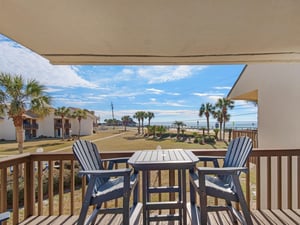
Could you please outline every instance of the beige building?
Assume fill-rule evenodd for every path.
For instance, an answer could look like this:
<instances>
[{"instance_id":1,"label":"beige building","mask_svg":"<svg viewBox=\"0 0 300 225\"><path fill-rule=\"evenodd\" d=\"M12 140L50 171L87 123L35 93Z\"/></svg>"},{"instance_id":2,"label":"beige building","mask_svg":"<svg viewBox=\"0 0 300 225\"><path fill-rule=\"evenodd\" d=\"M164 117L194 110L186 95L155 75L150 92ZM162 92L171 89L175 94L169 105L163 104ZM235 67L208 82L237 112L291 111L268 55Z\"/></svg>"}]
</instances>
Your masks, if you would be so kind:
<instances>
[{"instance_id":1,"label":"beige building","mask_svg":"<svg viewBox=\"0 0 300 225\"><path fill-rule=\"evenodd\" d=\"M24 116L23 124L24 134L24 139L26 140L43 136L46 137L62 137L62 124L61 117L57 116L53 113L56 111L52 109L49 115L41 118L31 113L27 112ZM12 119L6 115L1 117L0 118L0 139L9 140L15 140L16 138L15 128ZM92 135L97 125L97 117L91 113L87 111L87 118L81 120L81 126L80 135ZM65 126L64 127L66 136L78 135L79 129L79 123L77 118L65 117L64 122Z\"/></svg>"}]
</instances>

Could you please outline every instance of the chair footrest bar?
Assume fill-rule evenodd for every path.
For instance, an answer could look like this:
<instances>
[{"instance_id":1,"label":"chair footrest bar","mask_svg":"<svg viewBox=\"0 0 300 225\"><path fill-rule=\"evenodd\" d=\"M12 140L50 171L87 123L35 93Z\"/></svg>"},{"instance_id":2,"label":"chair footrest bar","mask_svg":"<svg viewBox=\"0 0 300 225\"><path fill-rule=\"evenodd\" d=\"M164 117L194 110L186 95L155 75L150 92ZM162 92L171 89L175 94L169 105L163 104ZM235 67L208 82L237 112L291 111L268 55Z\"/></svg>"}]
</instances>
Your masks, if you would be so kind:
<instances>
[{"instance_id":1,"label":"chair footrest bar","mask_svg":"<svg viewBox=\"0 0 300 225\"><path fill-rule=\"evenodd\" d=\"M169 201L171 202L150 202L146 204L146 208L147 210L151 210L168 209L182 209L183 207L183 203L181 202L175 201L177 202L173 201Z\"/></svg>"},{"instance_id":2,"label":"chair footrest bar","mask_svg":"<svg viewBox=\"0 0 300 225\"><path fill-rule=\"evenodd\" d=\"M149 187L148 192L151 193L166 193L179 192L180 190L181 189L177 186L162 186L160 187Z\"/></svg>"},{"instance_id":3,"label":"chair footrest bar","mask_svg":"<svg viewBox=\"0 0 300 225\"><path fill-rule=\"evenodd\" d=\"M181 220L181 217L177 214L169 214L167 215L159 215L151 216L149 217L149 221L170 221Z\"/></svg>"}]
</instances>

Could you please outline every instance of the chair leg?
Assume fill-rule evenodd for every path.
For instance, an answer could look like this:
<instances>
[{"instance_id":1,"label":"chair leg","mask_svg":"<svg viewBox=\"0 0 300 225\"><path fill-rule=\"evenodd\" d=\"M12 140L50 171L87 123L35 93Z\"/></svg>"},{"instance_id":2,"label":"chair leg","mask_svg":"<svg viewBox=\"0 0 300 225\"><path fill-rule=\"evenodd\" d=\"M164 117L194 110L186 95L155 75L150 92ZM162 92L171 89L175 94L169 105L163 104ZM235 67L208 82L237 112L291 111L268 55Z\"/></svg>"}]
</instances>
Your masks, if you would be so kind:
<instances>
[{"instance_id":1,"label":"chair leg","mask_svg":"<svg viewBox=\"0 0 300 225\"><path fill-rule=\"evenodd\" d=\"M96 179L95 177L91 177L90 181L89 182L83 202L79 217L77 224L78 225L84 225L85 220L88 210L90 203L90 202L92 195L94 186Z\"/></svg>"},{"instance_id":2,"label":"chair leg","mask_svg":"<svg viewBox=\"0 0 300 225\"><path fill-rule=\"evenodd\" d=\"M93 213L93 214L96 213L92 221L91 222L92 225L94 225L96 221L98 213L101 208L102 204L102 202L98 204L97 205Z\"/></svg>"},{"instance_id":3,"label":"chair leg","mask_svg":"<svg viewBox=\"0 0 300 225\"><path fill-rule=\"evenodd\" d=\"M135 207L139 201L139 180L138 180L133 192L133 203ZM138 177L137 179L139 179Z\"/></svg>"},{"instance_id":4,"label":"chair leg","mask_svg":"<svg viewBox=\"0 0 300 225\"><path fill-rule=\"evenodd\" d=\"M232 206L233 208L231 201L226 200L226 204L229 212L230 212L230 216L232 220L234 225L237 225L238 223L238 222L235 216L234 215L233 211L232 210Z\"/></svg>"},{"instance_id":5,"label":"chair leg","mask_svg":"<svg viewBox=\"0 0 300 225\"><path fill-rule=\"evenodd\" d=\"M128 175L124 177L124 181L123 198L123 225L129 225L130 221L130 207L129 203L130 199L130 176Z\"/></svg>"},{"instance_id":6,"label":"chair leg","mask_svg":"<svg viewBox=\"0 0 300 225\"><path fill-rule=\"evenodd\" d=\"M129 196L128 198L129 194L124 194L127 196L124 196L123 201L123 225L129 225L130 217L130 213L129 198Z\"/></svg>"},{"instance_id":7,"label":"chair leg","mask_svg":"<svg viewBox=\"0 0 300 225\"><path fill-rule=\"evenodd\" d=\"M247 225L253 225L250 212L246 203L246 201L244 197L244 195L242 191L238 176L233 176L233 181L235 185L236 189L236 192L238 196L241 208L242 208L243 214Z\"/></svg>"},{"instance_id":8,"label":"chair leg","mask_svg":"<svg viewBox=\"0 0 300 225\"><path fill-rule=\"evenodd\" d=\"M206 225L207 223L207 197L205 185L205 176L201 174L199 174L199 188L200 206L200 216L201 216L200 220L202 225Z\"/></svg>"}]
</instances>

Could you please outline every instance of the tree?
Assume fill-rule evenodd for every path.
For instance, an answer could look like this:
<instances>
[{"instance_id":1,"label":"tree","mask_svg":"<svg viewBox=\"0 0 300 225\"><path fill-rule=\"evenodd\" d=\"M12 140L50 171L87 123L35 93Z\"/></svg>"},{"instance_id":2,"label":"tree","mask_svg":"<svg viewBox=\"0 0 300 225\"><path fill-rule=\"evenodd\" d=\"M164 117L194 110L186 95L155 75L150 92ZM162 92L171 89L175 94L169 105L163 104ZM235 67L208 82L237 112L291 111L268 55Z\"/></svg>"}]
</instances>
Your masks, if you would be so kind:
<instances>
[{"instance_id":1,"label":"tree","mask_svg":"<svg viewBox=\"0 0 300 225\"><path fill-rule=\"evenodd\" d=\"M205 103L207 104L202 104L199 110L199 115L201 118L204 114L205 115L207 122L207 134L209 134L209 127L210 129L209 120L210 114L212 114L214 110L214 108L211 103Z\"/></svg>"},{"instance_id":2,"label":"tree","mask_svg":"<svg viewBox=\"0 0 300 225\"><path fill-rule=\"evenodd\" d=\"M162 138L162 134L166 132L166 127L165 127L161 125L159 126L154 126L156 131L158 132L160 138Z\"/></svg>"},{"instance_id":3,"label":"tree","mask_svg":"<svg viewBox=\"0 0 300 225\"><path fill-rule=\"evenodd\" d=\"M4 115L5 113L6 106L5 103L5 93L1 88L0 90L0 115Z\"/></svg>"},{"instance_id":4,"label":"tree","mask_svg":"<svg viewBox=\"0 0 300 225\"><path fill-rule=\"evenodd\" d=\"M185 124L181 121L176 121L173 123L176 127L177 125L177 141L179 138L180 131L183 126L186 126L186 124Z\"/></svg>"},{"instance_id":5,"label":"tree","mask_svg":"<svg viewBox=\"0 0 300 225\"><path fill-rule=\"evenodd\" d=\"M23 145L24 141L23 132L23 114L29 110L34 113L41 117L49 114L50 110L51 97L45 94L45 87L37 82L36 80L32 79L25 81L21 75L14 75L7 73L0 73L0 97L1 111L4 112L4 109L7 109L7 113L10 118L12 118L16 131L17 140L19 153L23 153Z\"/></svg>"},{"instance_id":6,"label":"tree","mask_svg":"<svg viewBox=\"0 0 300 225\"><path fill-rule=\"evenodd\" d=\"M142 134L144 134L144 127L143 123L144 125L144 120L146 116L146 112L142 111L138 111L134 114L133 118L136 118L138 121L138 134L140 134L140 128L142 125Z\"/></svg>"},{"instance_id":7,"label":"tree","mask_svg":"<svg viewBox=\"0 0 300 225\"><path fill-rule=\"evenodd\" d=\"M141 122L142 130L142 134L144 134L144 119L148 118L147 117L147 113L144 111L139 112L141 113Z\"/></svg>"},{"instance_id":8,"label":"tree","mask_svg":"<svg viewBox=\"0 0 300 225\"><path fill-rule=\"evenodd\" d=\"M70 115L70 109L64 106L62 107L60 107L54 110L56 111L54 112L55 116L60 116L62 121L62 140L64 140L65 136L65 121L64 123L65 117L71 116Z\"/></svg>"},{"instance_id":9,"label":"tree","mask_svg":"<svg viewBox=\"0 0 300 225\"><path fill-rule=\"evenodd\" d=\"M152 118L153 119L155 116L153 112L147 112L146 114L146 118L148 118L148 126L150 126L150 122Z\"/></svg>"},{"instance_id":10,"label":"tree","mask_svg":"<svg viewBox=\"0 0 300 225\"><path fill-rule=\"evenodd\" d=\"M138 134L140 134L140 128L141 116L140 111L138 111L133 115L133 119L134 118L138 120Z\"/></svg>"},{"instance_id":11,"label":"tree","mask_svg":"<svg viewBox=\"0 0 300 225\"><path fill-rule=\"evenodd\" d=\"M78 134L78 139L80 139L81 127L81 121L82 119L86 119L87 117L87 110L77 109L72 113L72 117L74 118L78 118L77 119L79 123Z\"/></svg>"},{"instance_id":12,"label":"tree","mask_svg":"<svg viewBox=\"0 0 300 225\"><path fill-rule=\"evenodd\" d=\"M217 110L215 110L213 114L214 118L217 119L218 123L219 121L219 127L220 127L219 131L220 137L220 141L222 138L222 128L221 130L223 121L223 115L221 110L219 109Z\"/></svg>"},{"instance_id":13,"label":"tree","mask_svg":"<svg viewBox=\"0 0 300 225\"><path fill-rule=\"evenodd\" d=\"M130 121L130 116L126 115L127 116L123 116L121 119L124 126L124 130L126 131L126 128L128 124Z\"/></svg>"},{"instance_id":14,"label":"tree","mask_svg":"<svg viewBox=\"0 0 300 225\"><path fill-rule=\"evenodd\" d=\"M223 127L220 126L220 131L223 130L223 139L225 139L225 124L227 121L228 123L229 119L226 121L225 117L226 118L230 118L228 113L228 109L233 109L234 107L234 101L231 100L227 98L219 98L216 104L216 108L220 109L222 114L222 119Z\"/></svg>"}]
</instances>

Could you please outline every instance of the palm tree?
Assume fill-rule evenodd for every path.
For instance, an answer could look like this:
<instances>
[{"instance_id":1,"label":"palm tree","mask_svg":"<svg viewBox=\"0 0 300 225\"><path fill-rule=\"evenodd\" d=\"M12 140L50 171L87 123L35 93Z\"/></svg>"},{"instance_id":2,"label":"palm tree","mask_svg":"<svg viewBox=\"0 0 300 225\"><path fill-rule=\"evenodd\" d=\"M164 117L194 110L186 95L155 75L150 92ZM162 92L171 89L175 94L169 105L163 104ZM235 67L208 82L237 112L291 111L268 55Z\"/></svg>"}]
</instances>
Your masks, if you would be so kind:
<instances>
[{"instance_id":1,"label":"palm tree","mask_svg":"<svg viewBox=\"0 0 300 225\"><path fill-rule=\"evenodd\" d=\"M155 116L153 112L147 112L146 114L146 118L148 118L148 126L150 126L150 122L152 118L153 119Z\"/></svg>"},{"instance_id":2,"label":"palm tree","mask_svg":"<svg viewBox=\"0 0 300 225\"><path fill-rule=\"evenodd\" d=\"M137 111L134 115L133 118L136 118L138 121L138 134L140 134L140 128L141 124L140 126L141 119L143 115L142 116L141 111Z\"/></svg>"},{"instance_id":3,"label":"palm tree","mask_svg":"<svg viewBox=\"0 0 300 225\"><path fill-rule=\"evenodd\" d=\"M127 116L123 116L121 119L123 123L124 127L124 131L126 131L126 128L128 124L130 121L130 116L126 115Z\"/></svg>"},{"instance_id":4,"label":"palm tree","mask_svg":"<svg viewBox=\"0 0 300 225\"><path fill-rule=\"evenodd\" d=\"M72 114L73 119L74 118L77 118L79 123L78 134L78 139L80 139L81 125L81 121L82 119L86 119L87 117L87 111L85 110L80 109L76 109Z\"/></svg>"},{"instance_id":5,"label":"palm tree","mask_svg":"<svg viewBox=\"0 0 300 225\"><path fill-rule=\"evenodd\" d=\"M65 121L64 123L65 117L71 116L70 115L70 109L64 106L62 107L60 107L54 110L56 111L54 112L55 116L60 116L62 121L62 140L64 140L65 136Z\"/></svg>"},{"instance_id":6,"label":"palm tree","mask_svg":"<svg viewBox=\"0 0 300 225\"><path fill-rule=\"evenodd\" d=\"M212 115L214 108L211 103L207 103L205 104L203 103L200 108L199 111L199 115L201 118L204 114L205 115L207 122L207 134L209 134L209 118L211 113Z\"/></svg>"},{"instance_id":7,"label":"palm tree","mask_svg":"<svg viewBox=\"0 0 300 225\"><path fill-rule=\"evenodd\" d=\"M141 111L141 122L142 130L142 134L144 134L144 119L148 118L147 117L147 113L145 111Z\"/></svg>"},{"instance_id":8,"label":"palm tree","mask_svg":"<svg viewBox=\"0 0 300 225\"><path fill-rule=\"evenodd\" d=\"M228 109L233 109L234 107L234 101L231 100L227 98L222 98L218 99L218 100L216 104L216 107L220 109L222 114L223 122L222 120L223 124L223 129L221 126L220 129L221 131L221 127L223 130L223 139L225 139L225 123L229 121L228 119L226 122L225 118L228 117L229 119Z\"/></svg>"},{"instance_id":9,"label":"palm tree","mask_svg":"<svg viewBox=\"0 0 300 225\"><path fill-rule=\"evenodd\" d=\"M4 115L5 113L6 106L5 103L5 93L4 91L0 89L0 115Z\"/></svg>"},{"instance_id":10,"label":"palm tree","mask_svg":"<svg viewBox=\"0 0 300 225\"><path fill-rule=\"evenodd\" d=\"M218 123L219 121L219 127L220 127L219 131L220 137L220 141L222 138L222 130L223 116L222 112L219 108L217 111L216 109L213 113L214 118L217 119Z\"/></svg>"},{"instance_id":11,"label":"palm tree","mask_svg":"<svg viewBox=\"0 0 300 225\"><path fill-rule=\"evenodd\" d=\"M37 82L35 79L31 79L25 82L21 75L14 75L7 73L0 73L0 86L1 92L0 96L1 112L4 112L4 109L8 109L7 113L10 118L12 118L16 131L18 146L19 153L23 153L23 145L24 141L23 132L23 114L29 110L34 113L40 116L44 116L50 113L50 109L51 97L45 94L45 87Z\"/></svg>"},{"instance_id":12,"label":"palm tree","mask_svg":"<svg viewBox=\"0 0 300 225\"><path fill-rule=\"evenodd\" d=\"M179 137L180 131L183 126L186 126L186 124L185 124L181 121L176 121L173 123L176 127L177 125L177 139L179 139Z\"/></svg>"},{"instance_id":13,"label":"palm tree","mask_svg":"<svg viewBox=\"0 0 300 225\"><path fill-rule=\"evenodd\" d=\"M137 111L133 117L137 119L138 119L138 134L140 134L140 127L142 127L142 134L144 134L144 120L146 117L146 112L144 111Z\"/></svg>"},{"instance_id":14,"label":"palm tree","mask_svg":"<svg viewBox=\"0 0 300 225\"><path fill-rule=\"evenodd\" d=\"M155 126L155 130L159 133L159 137L162 138L162 134L166 132L166 128L164 126L160 125L161 126Z\"/></svg>"}]
</instances>

